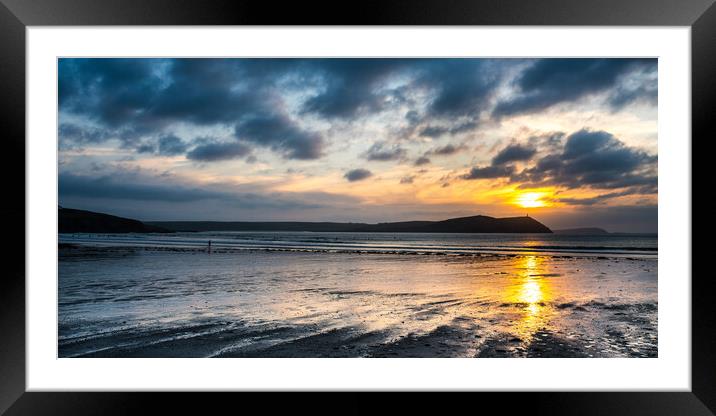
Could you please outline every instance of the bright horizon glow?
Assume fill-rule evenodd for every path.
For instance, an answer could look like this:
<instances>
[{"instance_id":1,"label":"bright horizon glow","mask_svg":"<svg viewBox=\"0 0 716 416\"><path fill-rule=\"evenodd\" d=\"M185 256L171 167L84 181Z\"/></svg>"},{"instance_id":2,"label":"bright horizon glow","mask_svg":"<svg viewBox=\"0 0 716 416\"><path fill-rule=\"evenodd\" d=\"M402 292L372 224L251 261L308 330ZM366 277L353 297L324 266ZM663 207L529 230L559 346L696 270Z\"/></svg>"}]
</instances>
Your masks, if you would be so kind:
<instances>
[{"instance_id":1,"label":"bright horizon glow","mask_svg":"<svg viewBox=\"0 0 716 416\"><path fill-rule=\"evenodd\" d=\"M547 204L542 198L546 195L541 192L527 192L521 194L516 197L515 202L520 206L524 208L537 208L546 206Z\"/></svg>"}]
</instances>

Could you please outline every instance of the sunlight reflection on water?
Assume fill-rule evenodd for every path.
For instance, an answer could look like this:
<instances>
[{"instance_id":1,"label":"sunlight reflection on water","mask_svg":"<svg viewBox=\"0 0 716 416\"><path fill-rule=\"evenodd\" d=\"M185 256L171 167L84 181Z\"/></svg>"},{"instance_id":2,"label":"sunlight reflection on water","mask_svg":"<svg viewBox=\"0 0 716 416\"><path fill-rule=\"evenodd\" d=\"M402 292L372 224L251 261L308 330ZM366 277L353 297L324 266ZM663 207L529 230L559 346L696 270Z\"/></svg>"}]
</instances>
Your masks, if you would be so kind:
<instances>
[{"instance_id":1,"label":"sunlight reflection on water","mask_svg":"<svg viewBox=\"0 0 716 416\"><path fill-rule=\"evenodd\" d=\"M547 303L552 300L552 291L550 279L544 276L550 274L549 262L540 257L529 255L515 259L512 269L514 273L511 278L512 282L505 294L504 302L514 305L521 309L521 318L513 322L514 332L523 338L531 338L535 332L547 324L551 315Z\"/></svg>"},{"instance_id":2,"label":"sunlight reflection on water","mask_svg":"<svg viewBox=\"0 0 716 416\"><path fill-rule=\"evenodd\" d=\"M420 348L442 348L426 356L474 356L490 339L515 339L515 354L526 349L532 340L547 332L563 337L582 337L587 343L602 342L603 353L611 357L656 345L656 262L567 258L554 258L536 253L512 257L476 257L290 253L226 253L204 254L140 251L130 255L102 255L86 260L82 257L60 261L60 331L62 355L80 354L97 347L96 334L106 333L108 345L128 328L137 332L136 350L148 356L167 354L173 350L157 350L151 342L174 343L194 337L194 325L211 336L230 332L198 350L195 343L189 356L241 351L314 338L323 340L297 350L299 356L334 355L337 348L357 342L363 349L344 353L348 356L370 355L375 348L419 337L439 340L420 343ZM618 331L632 338L609 340L604 333ZM257 332L254 342L237 333ZM409 349L398 349L397 356L416 353Z\"/></svg>"}]
</instances>

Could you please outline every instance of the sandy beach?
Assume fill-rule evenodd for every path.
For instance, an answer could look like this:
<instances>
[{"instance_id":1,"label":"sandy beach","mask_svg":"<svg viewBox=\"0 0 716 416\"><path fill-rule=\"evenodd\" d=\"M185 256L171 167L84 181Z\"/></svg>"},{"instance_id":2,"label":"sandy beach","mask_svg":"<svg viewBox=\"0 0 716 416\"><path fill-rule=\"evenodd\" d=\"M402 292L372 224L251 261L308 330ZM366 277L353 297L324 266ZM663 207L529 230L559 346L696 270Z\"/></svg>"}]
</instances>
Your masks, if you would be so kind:
<instances>
[{"instance_id":1,"label":"sandy beach","mask_svg":"<svg viewBox=\"0 0 716 416\"><path fill-rule=\"evenodd\" d=\"M97 246L82 244L63 244L60 249L59 274L59 357L657 357L657 258L524 254L422 255L219 249L210 255L197 248Z\"/></svg>"}]
</instances>

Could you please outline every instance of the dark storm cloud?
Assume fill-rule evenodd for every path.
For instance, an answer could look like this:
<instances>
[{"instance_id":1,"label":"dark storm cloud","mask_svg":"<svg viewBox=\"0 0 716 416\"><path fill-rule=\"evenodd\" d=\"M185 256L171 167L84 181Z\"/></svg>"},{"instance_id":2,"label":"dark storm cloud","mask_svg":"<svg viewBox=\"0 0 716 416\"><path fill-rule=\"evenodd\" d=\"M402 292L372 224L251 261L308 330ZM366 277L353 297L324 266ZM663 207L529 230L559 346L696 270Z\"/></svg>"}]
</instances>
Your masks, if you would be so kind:
<instances>
[{"instance_id":1,"label":"dark storm cloud","mask_svg":"<svg viewBox=\"0 0 716 416\"><path fill-rule=\"evenodd\" d=\"M140 144L142 145L138 145L135 149L136 152L142 154L151 154L155 153L156 149L155 145L149 144Z\"/></svg>"},{"instance_id":2,"label":"dark storm cloud","mask_svg":"<svg viewBox=\"0 0 716 416\"><path fill-rule=\"evenodd\" d=\"M76 124L67 123L59 124L58 133L58 140L61 148L70 148L76 146L101 143L112 137L104 130L88 127L80 126Z\"/></svg>"},{"instance_id":3,"label":"dark storm cloud","mask_svg":"<svg viewBox=\"0 0 716 416\"><path fill-rule=\"evenodd\" d=\"M328 120L339 119L349 122L390 109L406 107L407 137L438 137L469 132L477 128L480 116L488 112L498 87L507 81L506 77L531 61L518 59L167 59L63 58L59 60L58 86L61 123L60 134L63 147L90 145L114 138L120 140L123 148L166 155L180 155L181 145L163 147L158 138L172 136L176 124L204 127L234 128L238 140L245 144L266 147L289 159L316 159L325 154L327 143L320 131L312 131L287 108L297 108L300 113ZM609 102L614 109L656 95L655 80L656 59L546 59L536 61L518 74L515 82L516 98L498 104L494 114L502 115L534 111L597 92L611 91ZM287 92L300 92L301 100L290 107L284 100ZM83 126L74 128L63 119L67 114ZM200 144L187 142L184 152ZM630 83L620 82L625 75L630 75Z\"/></svg>"},{"instance_id":4,"label":"dark storm cloud","mask_svg":"<svg viewBox=\"0 0 716 416\"><path fill-rule=\"evenodd\" d=\"M231 123L247 113L261 113L270 110L273 106L267 91L272 85L269 79L263 79L252 72L253 68L245 65L246 61L225 59L176 59L171 61L166 77L170 83L148 102L147 121L159 122L170 120L179 120L200 125L211 125L219 123ZM248 88L241 83L252 80L252 84Z\"/></svg>"},{"instance_id":5,"label":"dark storm cloud","mask_svg":"<svg viewBox=\"0 0 716 416\"><path fill-rule=\"evenodd\" d=\"M421 118L418 112L414 110L411 110L406 112L405 117L406 121L411 125L413 126L418 124L421 120Z\"/></svg>"},{"instance_id":6,"label":"dark storm cloud","mask_svg":"<svg viewBox=\"0 0 716 416\"><path fill-rule=\"evenodd\" d=\"M174 135L170 134L159 138L158 145L158 152L160 155L171 156L175 156L184 153L187 149L187 145L181 139Z\"/></svg>"},{"instance_id":7,"label":"dark storm cloud","mask_svg":"<svg viewBox=\"0 0 716 416\"><path fill-rule=\"evenodd\" d=\"M391 91L378 91L379 83L415 61L410 59L359 59L323 59L311 60L307 66L318 74L322 76L323 91L307 100L303 106L303 111L314 113L326 118L337 118L350 119L364 113L370 113L378 111L384 108L386 100L390 96Z\"/></svg>"},{"instance_id":8,"label":"dark storm cloud","mask_svg":"<svg viewBox=\"0 0 716 416\"><path fill-rule=\"evenodd\" d=\"M229 160L240 158L246 156L251 152L251 148L244 144L237 142L229 142L225 143L207 143L199 145L186 154L187 159L203 162L207 162Z\"/></svg>"},{"instance_id":9,"label":"dark storm cloud","mask_svg":"<svg viewBox=\"0 0 716 416\"><path fill-rule=\"evenodd\" d=\"M219 59L146 59L96 58L92 59L61 59L59 66L59 81L61 86L59 99L61 110L82 115L113 128L126 127L134 125L149 129L158 128L171 121L184 121L202 125L233 121L248 109L255 109L263 104L250 92L234 90L242 74L240 61Z\"/></svg>"},{"instance_id":10,"label":"dark storm cloud","mask_svg":"<svg viewBox=\"0 0 716 416\"><path fill-rule=\"evenodd\" d=\"M315 159L320 157L323 153L325 142L322 136L316 133L305 130L301 128L287 116L282 114L258 114L245 118L235 126L235 135L240 140L248 141L262 146L269 147L280 152L286 157L292 159Z\"/></svg>"},{"instance_id":11,"label":"dark storm cloud","mask_svg":"<svg viewBox=\"0 0 716 416\"><path fill-rule=\"evenodd\" d=\"M582 186L589 186L603 188L617 188L631 186L656 186L655 166L658 158L638 149L629 147L609 133L602 131L594 131L583 129L568 136L561 154L549 154L539 159L534 167L524 170L517 179L535 184L559 185L574 188Z\"/></svg>"},{"instance_id":12,"label":"dark storm cloud","mask_svg":"<svg viewBox=\"0 0 716 416\"><path fill-rule=\"evenodd\" d=\"M463 179L471 180L476 179L491 179L507 177L511 176L514 172L515 168L512 166L494 166L490 166L482 167L473 167L470 172L462 176Z\"/></svg>"},{"instance_id":13,"label":"dark storm cloud","mask_svg":"<svg viewBox=\"0 0 716 416\"><path fill-rule=\"evenodd\" d=\"M134 149L137 153L144 154L154 154L162 156L175 156L184 154L189 146L180 138L172 134L170 134L156 138L152 138L136 145ZM125 143L125 147L129 147L130 143Z\"/></svg>"},{"instance_id":14,"label":"dark storm cloud","mask_svg":"<svg viewBox=\"0 0 716 416\"><path fill-rule=\"evenodd\" d=\"M426 70L419 78L419 83L433 89L435 93L428 106L428 116L437 118L444 117L477 116L485 107L492 93L497 86L500 79L504 64L511 62L508 60L441 59L426 62Z\"/></svg>"},{"instance_id":15,"label":"dark storm cloud","mask_svg":"<svg viewBox=\"0 0 716 416\"><path fill-rule=\"evenodd\" d=\"M658 84L656 79L646 81L643 85L632 87L621 86L612 92L608 100L608 103L613 110L619 110L628 105L635 102L644 102L656 106L658 99Z\"/></svg>"},{"instance_id":16,"label":"dark storm cloud","mask_svg":"<svg viewBox=\"0 0 716 416\"><path fill-rule=\"evenodd\" d=\"M310 70L322 77L322 91L304 102L303 111L330 119L337 118L350 120L365 114L379 112L394 103L409 101L406 97L418 90L428 90L431 96L425 113L421 117L413 109L406 114L407 121L414 124L435 118L474 117L483 110L499 82L505 66L517 60L435 59L319 59L304 61L303 70ZM476 125L474 121L468 121L453 129L436 127L433 132L438 134L455 133L473 129ZM385 88L385 81L396 76L410 77L408 84L396 89ZM429 127L426 134L431 132Z\"/></svg>"},{"instance_id":17,"label":"dark storm cloud","mask_svg":"<svg viewBox=\"0 0 716 416\"><path fill-rule=\"evenodd\" d=\"M642 74L656 71L657 59L640 59L614 58L595 59L571 58L562 59L548 58L539 60L520 74L514 82L519 92L514 98L499 103L492 113L497 117L539 111L563 102L572 102L588 95L618 89L624 76L630 74ZM643 87L625 90L629 94L613 95L611 105L624 105L639 98L644 94L653 94L648 91L654 88L645 86L650 85L655 81L646 80Z\"/></svg>"},{"instance_id":18,"label":"dark storm cloud","mask_svg":"<svg viewBox=\"0 0 716 416\"><path fill-rule=\"evenodd\" d=\"M533 135L528 138L527 141L530 147L536 148L540 148L544 150L554 151L560 149L563 145L563 140L566 135L564 132L558 132L554 132L542 133Z\"/></svg>"},{"instance_id":19,"label":"dark storm cloud","mask_svg":"<svg viewBox=\"0 0 716 416\"><path fill-rule=\"evenodd\" d=\"M434 126L426 126L420 131L419 136L423 137L438 138L444 135L448 134L453 135L465 132L471 131L477 127L477 123L473 121L463 122L452 127Z\"/></svg>"},{"instance_id":20,"label":"dark storm cloud","mask_svg":"<svg viewBox=\"0 0 716 416\"><path fill-rule=\"evenodd\" d=\"M518 145L511 145L505 148L494 157L491 164L483 167L474 167L461 177L465 179L484 179L509 178L513 182L520 183L519 188L530 188L544 186L560 186L568 188L588 187L598 189L632 188L628 191L606 194L600 199L582 201L565 199L560 202L584 205L594 204L606 199L629 194L652 194L657 192L656 157L636 148L629 147L609 133L602 131L594 131L583 129L566 137L563 147L555 150L553 146L547 146L548 153L537 159L534 165L519 172L510 162L530 160L537 154L537 149L527 148L523 149ZM553 137L562 137L560 133Z\"/></svg>"},{"instance_id":21,"label":"dark storm cloud","mask_svg":"<svg viewBox=\"0 0 716 416\"><path fill-rule=\"evenodd\" d=\"M347 172L344 176L349 182L353 182L363 180L368 178L372 176L372 172L366 169L358 168L359 169L354 169Z\"/></svg>"},{"instance_id":22,"label":"dark storm cloud","mask_svg":"<svg viewBox=\"0 0 716 416\"><path fill-rule=\"evenodd\" d=\"M530 160L538 151L534 148L517 144L513 144L505 147L493 158L490 165L482 167L474 167L466 174L462 175L462 178L470 180L475 179L491 179L513 177L516 173L515 167L510 164L514 162Z\"/></svg>"},{"instance_id":23,"label":"dark storm cloud","mask_svg":"<svg viewBox=\"0 0 716 416\"><path fill-rule=\"evenodd\" d=\"M153 70L163 61L154 59L70 59L64 58L59 60L58 75L58 97L61 110L84 115L110 127L117 127L149 108L148 104L155 98L160 89L162 79Z\"/></svg>"},{"instance_id":24,"label":"dark storm cloud","mask_svg":"<svg viewBox=\"0 0 716 416\"><path fill-rule=\"evenodd\" d=\"M263 66L246 60L214 59L61 59L60 64L60 109L64 112L83 116L104 127L105 131L118 132L117 137L127 143L136 143L141 136L155 135L171 123L190 123L209 126L233 124L241 139L277 150L286 158L311 159L321 156L325 142L319 135L303 130L287 116L276 110L275 95L270 92L276 80L270 77L278 68L285 69L296 64L296 60L287 60L285 66L275 59ZM157 151L178 152L178 146L168 147L157 142ZM80 137L81 141L101 141L104 137ZM241 84L250 81L250 86Z\"/></svg>"},{"instance_id":25,"label":"dark storm cloud","mask_svg":"<svg viewBox=\"0 0 716 416\"><path fill-rule=\"evenodd\" d=\"M424 157L420 157L414 162L415 166L420 166L431 163L431 161L429 158L422 156Z\"/></svg>"},{"instance_id":26,"label":"dark storm cloud","mask_svg":"<svg viewBox=\"0 0 716 416\"><path fill-rule=\"evenodd\" d=\"M467 149L468 148L464 144L456 145L451 144L447 144L447 145L429 150L425 155L437 155L442 156L455 154Z\"/></svg>"},{"instance_id":27,"label":"dark storm cloud","mask_svg":"<svg viewBox=\"0 0 716 416\"><path fill-rule=\"evenodd\" d=\"M378 142L379 143L374 143L364 155L366 159L374 161L389 161L398 160L404 157L406 150L397 145L387 145L386 143Z\"/></svg>"},{"instance_id":28,"label":"dark storm cloud","mask_svg":"<svg viewBox=\"0 0 716 416\"><path fill-rule=\"evenodd\" d=\"M437 126L427 126L420 131L419 135L423 137L437 138L444 135L448 133L449 129L445 127Z\"/></svg>"},{"instance_id":29,"label":"dark storm cloud","mask_svg":"<svg viewBox=\"0 0 716 416\"><path fill-rule=\"evenodd\" d=\"M492 165L502 165L513 162L530 160L536 153L536 149L518 144L514 144L506 147L499 152L492 160Z\"/></svg>"}]
</instances>

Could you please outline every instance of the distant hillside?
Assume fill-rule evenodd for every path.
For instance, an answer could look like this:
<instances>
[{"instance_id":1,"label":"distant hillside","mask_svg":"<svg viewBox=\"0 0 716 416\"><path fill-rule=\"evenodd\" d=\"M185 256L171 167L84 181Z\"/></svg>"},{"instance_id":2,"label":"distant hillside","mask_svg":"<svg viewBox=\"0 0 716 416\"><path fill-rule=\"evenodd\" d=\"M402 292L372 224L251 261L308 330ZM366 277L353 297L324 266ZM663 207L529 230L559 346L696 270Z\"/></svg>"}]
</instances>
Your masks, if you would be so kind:
<instances>
[{"instance_id":1,"label":"distant hillside","mask_svg":"<svg viewBox=\"0 0 716 416\"><path fill-rule=\"evenodd\" d=\"M164 233L173 231L157 226L148 225L136 220L105 214L88 211L59 207L58 214L58 229L60 233L128 233L132 232L141 233Z\"/></svg>"},{"instance_id":2,"label":"distant hillside","mask_svg":"<svg viewBox=\"0 0 716 416\"><path fill-rule=\"evenodd\" d=\"M147 222L149 224L175 231L300 231L323 232L401 232L444 233L552 233L550 229L531 217L496 218L478 215L476 216L457 218L440 221L414 221L372 224L358 223L314 222L217 222L195 221Z\"/></svg>"},{"instance_id":3,"label":"distant hillside","mask_svg":"<svg viewBox=\"0 0 716 416\"><path fill-rule=\"evenodd\" d=\"M610 234L605 230L600 228L592 227L590 228L579 228L567 229L553 230L554 233L559 234L585 235L591 235Z\"/></svg>"}]
</instances>

